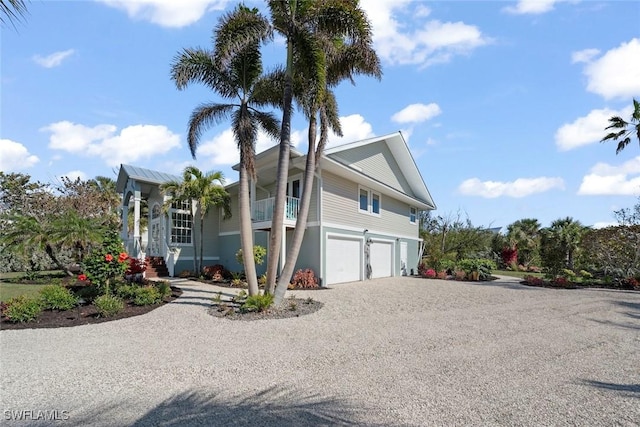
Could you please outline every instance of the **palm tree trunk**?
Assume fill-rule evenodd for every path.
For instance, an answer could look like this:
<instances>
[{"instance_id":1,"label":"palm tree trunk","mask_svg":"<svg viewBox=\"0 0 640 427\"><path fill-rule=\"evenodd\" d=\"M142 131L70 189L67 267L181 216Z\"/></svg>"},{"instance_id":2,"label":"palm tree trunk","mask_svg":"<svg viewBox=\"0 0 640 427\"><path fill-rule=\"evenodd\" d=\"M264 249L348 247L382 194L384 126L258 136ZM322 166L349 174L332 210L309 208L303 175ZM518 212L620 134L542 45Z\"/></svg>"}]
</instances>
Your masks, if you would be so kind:
<instances>
[{"instance_id":1,"label":"palm tree trunk","mask_svg":"<svg viewBox=\"0 0 640 427\"><path fill-rule=\"evenodd\" d=\"M57 267L65 272L68 276L73 277L74 275L68 268L68 267L62 264L58 259L55 254L52 246L48 243L45 246L45 252Z\"/></svg>"},{"instance_id":2,"label":"palm tree trunk","mask_svg":"<svg viewBox=\"0 0 640 427\"><path fill-rule=\"evenodd\" d=\"M249 184L248 175L244 161L241 159L239 178L239 201L241 246L243 255L243 262L245 274L248 285L248 291L250 296L257 295L259 292L255 262L253 255L253 232L251 220L251 210L249 192Z\"/></svg>"},{"instance_id":3,"label":"palm tree trunk","mask_svg":"<svg viewBox=\"0 0 640 427\"><path fill-rule=\"evenodd\" d=\"M275 292L274 305L278 306L282 303L291 278L294 270L306 229L316 166L315 144L316 136L316 119L313 115L309 120L308 141L308 147L303 186L302 198L297 217L296 225L291 243L288 249L286 261L283 270L280 275Z\"/></svg>"},{"instance_id":4,"label":"palm tree trunk","mask_svg":"<svg viewBox=\"0 0 640 427\"><path fill-rule=\"evenodd\" d=\"M276 277L283 234L283 228L286 198L286 187L288 175L290 148L291 119L292 101L292 78L293 56L293 46L291 40L288 40L287 57L287 65L284 85L283 106L283 118L282 122L278 164L277 169L276 190L272 223L268 253L267 270L267 282L265 286L265 293L272 293L275 291Z\"/></svg>"}]
</instances>

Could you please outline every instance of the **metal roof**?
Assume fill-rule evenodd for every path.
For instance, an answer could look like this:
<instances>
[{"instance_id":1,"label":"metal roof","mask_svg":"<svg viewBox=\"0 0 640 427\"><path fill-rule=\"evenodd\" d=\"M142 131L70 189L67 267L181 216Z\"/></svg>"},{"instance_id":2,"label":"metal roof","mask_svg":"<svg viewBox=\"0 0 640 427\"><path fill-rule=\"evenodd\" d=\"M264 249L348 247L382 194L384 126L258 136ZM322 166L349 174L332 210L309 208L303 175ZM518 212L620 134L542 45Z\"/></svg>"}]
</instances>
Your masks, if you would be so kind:
<instances>
[{"instance_id":1,"label":"metal roof","mask_svg":"<svg viewBox=\"0 0 640 427\"><path fill-rule=\"evenodd\" d=\"M166 173L143 168L129 165L121 164L121 166L116 185L117 191L119 192L123 192L128 178L143 182L154 184L162 184L166 182L173 181L181 182L182 178L175 175Z\"/></svg>"}]
</instances>

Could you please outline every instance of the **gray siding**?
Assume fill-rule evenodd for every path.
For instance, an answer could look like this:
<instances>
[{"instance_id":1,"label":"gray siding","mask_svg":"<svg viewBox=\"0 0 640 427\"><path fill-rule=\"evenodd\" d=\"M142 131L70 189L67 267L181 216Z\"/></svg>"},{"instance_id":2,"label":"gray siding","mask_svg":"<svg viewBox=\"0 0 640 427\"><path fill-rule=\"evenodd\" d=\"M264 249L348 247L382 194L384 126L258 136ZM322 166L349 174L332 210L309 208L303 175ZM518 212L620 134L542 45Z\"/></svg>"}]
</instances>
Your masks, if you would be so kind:
<instances>
[{"instance_id":1,"label":"gray siding","mask_svg":"<svg viewBox=\"0 0 640 427\"><path fill-rule=\"evenodd\" d=\"M393 155L386 144L376 143L362 146L339 152L333 156L349 165L353 165L360 169L365 174L396 189L413 196L413 193Z\"/></svg>"},{"instance_id":2,"label":"gray siding","mask_svg":"<svg viewBox=\"0 0 640 427\"><path fill-rule=\"evenodd\" d=\"M231 200L231 218L225 219L221 217L219 222L220 226L219 229L221 233L228 232L234 232L239 230L239 217L238 194L236 193L230 194Z\"/></svg>"},{"instance_id":3,"label":"gray siding","mask_svg":"<svg viewBox=\"0 0 640 427\"><path fill-rule=\"evenodd\" d=\"M321 273L320 240L320 228L316 226L306 228L304 238L296 264L294 272L300 269L305 269L309 268L313 270L316 276L319 277ZM290 245L294 230L289 228L287 231L287 245Z\"/></svg>"},{"instance_id":4,"label":"gray siding","mask_svg":"<svg viewBox=\"0 0 640 427\"><path fill-rule=\"evenodd\" d=\"M322 221L327 223L372 230L384 233L391 233L397 236L418 237L418 225L409 223L409 205L384 194L381 195L381 212L379 216L372 215L360 212L358 200L359 194L359 185L355 182L346 180L333 174L324 172L323 177L323 216Z\"/></svg>"}]
</instances>

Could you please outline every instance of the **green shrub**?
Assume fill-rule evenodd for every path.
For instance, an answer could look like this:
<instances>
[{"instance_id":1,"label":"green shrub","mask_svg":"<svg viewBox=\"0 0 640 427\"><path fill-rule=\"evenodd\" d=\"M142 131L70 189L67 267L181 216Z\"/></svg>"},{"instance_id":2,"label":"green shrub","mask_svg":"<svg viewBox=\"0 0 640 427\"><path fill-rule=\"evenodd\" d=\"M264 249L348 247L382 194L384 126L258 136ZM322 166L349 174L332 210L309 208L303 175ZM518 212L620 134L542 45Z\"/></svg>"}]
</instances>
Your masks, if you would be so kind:
<instances>
[{"instance_id":1,"label":"green shrub","mask_svg":"<svg viewBox=\"0 0 640 427\"><path fill-rule=\"evenodd\" d=\"M78 305L78 298L70 292L70 290L62 286L56 285L50 285L40 289L40 294L42 301L42 305L44 309L57 310L69 310Z\"/></svg>"},{"instance_id":2,"label":"green shrub","mask_svg":"<svg viewBox=\"0 0 640 427\"><path fill-rule=\"evenodd\" d=\"M273 304L274 298L274 294L258 294L256 295L248 296L244 303L241 307L242 311L247 312L262 312L266 310Z\"/></svg>"},{"instance_id":3,"label":"green shrub","mask_svg":"<svg viewBox=\"0 0 640 427\"><path fill-rule=\"evenodd\" d=\"M259 245L255 245L253 249L254 257L254 261L256 265L262 265L264 262L264 258L267 252L265 248ZM236 261L241 265L243 265L243 253L241 248L235 254Z\"/></svg>"},{"instance_id":4,"label":"green shrub","mask_svg":"<svg viewBox=\"0 0 640 427\"><path fill-rule=\"evenodd\" d=\"M593 275L589 272L585 270L581 270L578 275L584 279L592 279L593 277Z\"/></svg>"},{"instance_id":5,"label":"green shrub","mask_svg":"<svg viewBox=\"0 0 640 427\"><path fill-rule=\"evenodd\" d=\"M172 292L170 285L168 281L157 281L159 282L155 282L155 287L158 291L160 295L160 300L164 300L167 297L171 296Z\"/></svg>"},{"instance_id":6,"label":"green shrub","mask_svg":"<svg viewBox=\"0 0 640 427\"><path fill-rule=\"evenodd\" d=\"M125 300L132 299L136 297L137 291L140 287L139 285L131 284L124 284L117 287L115 294L119 297Z\"/></svg>"},{"instance_id":7,"label":"green shrub","mask_svg":"<svg viewBox=\"0 0 640 427\"><path fill-rule=\"evenodd\" d=\"M12 322L29 322L35 320L42 311L41 299L32 297L18 296L7 301L5 310L4 311L4 315Z\"/></svg>"},{"instance_id":8,"label":"green shrub","mask_svg":"<svg viewBox=\"0 0 640 427\"><path fill-rule=\"evenodd\" d=\"M156 287L152 286L147 286L143 287L138 287L136 290L135 296L133 300L133 304L140 306L148 305L152 305L160 302L162 298L160 292Z\"/></svg>"},{"instance_id":9,"label":"green shrub","mask_svg":"<svg viewBox=\"0 0 640 427\"><path fill-rule=\"evenodd\" d=\"M570 269L562 269L561 276L565 278L570 280L574 280L576 277L576 273Z\"/></svg>"},{"instance_id":10,"label":"green shrub","mask_svg":"<svg viewBox=\"0 0 640 427\"><path fill-rule=\"evenodd\" d=\"M116 315L121 312L124 308L124 303L121 298L108 294L104 294L95 299L94 304L98 312L99 316L104 317L112 317Z\"/></svg>"},{"instance_id":11,"label":"green shrub","mask_svg":"<svg viewBox=\"0 0 640 427\"><path fill-rule=\"evenodd\" d=\"M86 301L91 302L95 300L101 293L101 289L97 286L93 284L83 287L78 291L76 292L77 296L82 299Z\"/></svg>"}]
</instances>

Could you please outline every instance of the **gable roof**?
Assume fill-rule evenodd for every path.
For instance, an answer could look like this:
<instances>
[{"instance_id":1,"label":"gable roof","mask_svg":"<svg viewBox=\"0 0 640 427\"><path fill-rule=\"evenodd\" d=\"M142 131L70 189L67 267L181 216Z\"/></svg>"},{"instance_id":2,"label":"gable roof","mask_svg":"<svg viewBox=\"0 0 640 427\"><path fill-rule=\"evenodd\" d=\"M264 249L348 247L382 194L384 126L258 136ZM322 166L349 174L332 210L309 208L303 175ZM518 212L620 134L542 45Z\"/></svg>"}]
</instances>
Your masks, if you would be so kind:
<instances>
[{"instance_id":1,"label":"gable roof","mask_svg":"<svg viewBox=\"0 0 640 427\"><path fill-rule=\"evenodd\" d=\"M435 210L436 206L418 168L406 142L400 131L386 135L367 139L334 147L326 150L324 157L345 167L350 169L355 173L376 181L390 189L416 199L422 202L431 209ZM380 171L381 162L386 163L387 171ZM377 162L372 161L372 152L378 157ZM384 144L382 148L373 146L373 144Z\"/></svg>"},{"instance_id":2,"label":"gable roof","mask_svg":"<svg viewBox=\"0 0 640 427\"><path fill-rule=\"evenodd\" d=\"M166 173L143 168L129 165L121 164L116 184L116 191L120 193L124 191L126 185L127 179L131 178L137 181L152 184L162 184L171 181L182 181L182 178L171 174Z\"/></svg>"}]
</instances>

